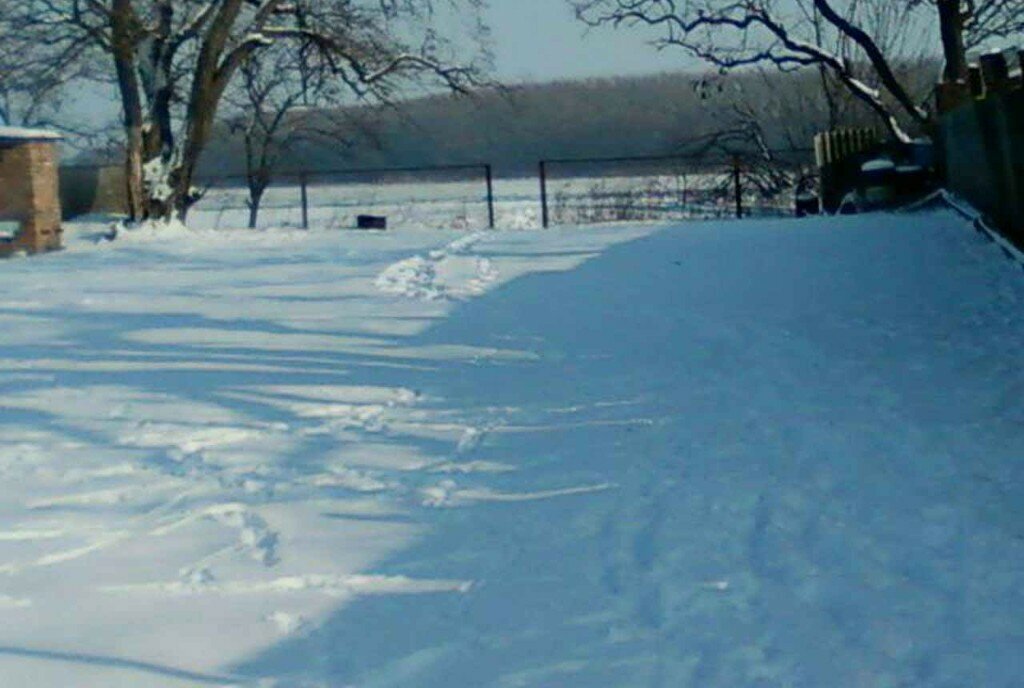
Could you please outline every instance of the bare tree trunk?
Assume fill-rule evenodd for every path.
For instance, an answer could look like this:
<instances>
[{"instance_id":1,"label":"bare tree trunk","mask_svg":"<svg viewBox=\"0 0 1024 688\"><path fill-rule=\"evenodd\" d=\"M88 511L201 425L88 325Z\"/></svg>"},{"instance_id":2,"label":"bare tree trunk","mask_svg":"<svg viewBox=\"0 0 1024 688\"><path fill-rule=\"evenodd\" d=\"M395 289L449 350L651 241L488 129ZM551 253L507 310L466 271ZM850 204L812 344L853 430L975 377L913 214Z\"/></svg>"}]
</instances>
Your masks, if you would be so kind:
<instances>
[{"instance_id":1,"label":"bare tree trunk","mask_svg":"<svg viewBox=\"0 0 1024 688\"><path fill-rule=\"evenodd\" d=\"M965 19L960 0L937 0L945 64L943 76L945 82L966 82L968 78L968 68L964 38Z\"/></svg>"},{"instance_id":2,"label":"bare tree trunk","mask_svg":"<svg viewBox=\"0 0 1024 688\"><path fill-rule=\"evenodd\" d=\"M129 0L115 0L111 17L113 40L113 54L122 104L124 125L126 138L125 175L128 216L131 221L139 221L145 217L145 198L143 180L144 137L143 132L143 111L135 65L133 29L134 14Z\"/></svg>"},{"instance_id":3,"label":"bare tree trunk","mask_svg":"<svg viewBox=\"0 0 1024 688\"><path fill-rule=\"evenodd\" d=\"M216 82L210 82L205 90L195 89L189 109L187 130L179 164L172 177L173 194L168 201L167 213L176 215L179 220L184 221L193 202L192 193L193 182L200 157L210 138L222 90Z\"/></svg>"},{"instance_id":4,"label":"bare tree trunk","mask_svg":"<svg viewBox=\"0 0 1024 688\"><path fill-rule=\"evenodd\" d=\"M146 89L151 93L150 100L151 120L154 124L153 131L158 135L157 144L149 154L154 157L159 154L165 164L171 160L175 141L171 110L174 93L173 64L174 51L169 45L173 28L173 9L170 0L161 0L158 9L158 28L148 56L152 82Z\"/></svg>"},{"instance_id":5,"label":"bare tree trunk","mask_svg":"<svg viewBox=\"0 0 1024 688\"><path fill-rule=\"evenodd\" d=\"M249 229L256 229L261 202L266 190L270 183L271 167L264 153L259 164L254 164L253 160L254 154L252 137L246 136L247 164L247 183L249 194L248 205L250 210L249 223Z\"/></svg>"},{"instance_id":6,"label":"bare tree trunk","mask_svg":"<svg viewBox=\"0 0 1024 688\"><path fill-rule=\"evenodd\" d=\"M264 193L264 189L250 188L250 198L248 199L249 213L249 229L257 229L258 217L262 199Z\"/></svg>"},{"instance_id":7,"label":"bare tree trunk","mask_svg":"<svg viewBox=\"0 0 1024 688\"><path fill-rule=\"evenodd\" d=\"M125 121L127 135L125 165L125 176L128 217L130 221L135 222L142 220L146 215L146 208L143 178L143 139L141 122Z\"/></svg>"},{"instance_id":8,"label":"bare tree trunk","mask_svg":"<svg viewBox=\"0 0 1024 688\"><path fill-rule=\"evenodd\" d=\"M233 25L241 10L242 0L225 0L218 12L203 43L198 56L186 116L187 127L179 164L170 181L173 189L166 213L176 215L179 220L184 221L192 203L192 184L199 159L210 138L217 109L224 91L237 65L229 66L220 64Z\"/></svg>"}]
</instances>

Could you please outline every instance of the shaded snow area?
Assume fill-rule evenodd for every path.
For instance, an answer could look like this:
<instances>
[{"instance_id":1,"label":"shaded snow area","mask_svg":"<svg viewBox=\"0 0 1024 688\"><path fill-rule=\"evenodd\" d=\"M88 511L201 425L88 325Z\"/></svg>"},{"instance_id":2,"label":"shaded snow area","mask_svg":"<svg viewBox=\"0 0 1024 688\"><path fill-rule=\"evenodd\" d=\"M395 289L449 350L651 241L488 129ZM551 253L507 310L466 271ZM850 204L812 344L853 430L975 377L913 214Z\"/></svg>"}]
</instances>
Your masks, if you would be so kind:
<instances>
[{"instance_id":1,"label":"shaded snow area","mask_svg":"<svg viewBox=\"0 0 1024 688\"><path fill-rule=\"evenodd\" d=\"M0 264L0 680L4 688L242 686L265 688L602 687L1018 687L1024 655L1024 272L952 213L509 233L141 232L96 245L83 225L68 252Z\"/></svg>"}]
</instances>

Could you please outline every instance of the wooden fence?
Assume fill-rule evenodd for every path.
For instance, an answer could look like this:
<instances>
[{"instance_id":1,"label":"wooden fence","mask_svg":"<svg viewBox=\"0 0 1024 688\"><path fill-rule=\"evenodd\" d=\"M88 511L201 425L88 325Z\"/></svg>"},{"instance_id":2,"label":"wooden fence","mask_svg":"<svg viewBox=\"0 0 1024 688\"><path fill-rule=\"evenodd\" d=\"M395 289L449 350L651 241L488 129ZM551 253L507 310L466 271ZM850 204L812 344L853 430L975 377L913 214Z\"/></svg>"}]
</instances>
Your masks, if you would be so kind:
<instances>
[{"instance_id":1,"label":"wooden fence","mask_svg":"<svg viewBox=\"0 0 1024 688\"><path fill-rule=\"evenodd\" d=\"M978 65L971 66L972 77L969 83L940 89L940 107L944 112L941 117L937 140L945 185L950 190L968 201L989 218L1006 236L1020 245L1024 245L1024 51L1016 51L1014 58L1008 59L1006 53L995 53L984 56Z\"/></svg>"}]
</instances>

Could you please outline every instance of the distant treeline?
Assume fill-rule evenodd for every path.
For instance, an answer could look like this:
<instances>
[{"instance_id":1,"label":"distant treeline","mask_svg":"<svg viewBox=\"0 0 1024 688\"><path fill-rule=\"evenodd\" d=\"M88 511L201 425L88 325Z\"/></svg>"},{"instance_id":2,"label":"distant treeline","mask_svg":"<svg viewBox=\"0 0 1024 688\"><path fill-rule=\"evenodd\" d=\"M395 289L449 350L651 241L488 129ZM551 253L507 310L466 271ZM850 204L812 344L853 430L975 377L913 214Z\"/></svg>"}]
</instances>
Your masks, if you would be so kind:
<instances>
[{"instance_id":1,"label":"distant treeline","mask_svg":"<svg viewBox=\"0 0 1024 688\"><path fill-rule=\"evenodd\" d=\"M746 72L725 76L689 73L552 82L486 90L467 96L436 95L405 101L391 108L358 106L332 111L317 110L292 114L320 133L292 145L277 166L280 171L425 166L487 162L502 176L533 174L540 159L676 154L699 149L710 137L728 131L744 132L731 145L756 146L751 131L768 146L776 149L810 148L814 134L836 124L863 126L875 124L870 115L844 96L838 105L825 97L817 70L806 70L797 74ZM242 138L224 126L203 157L202 176L245 174ZM922 68L922 85L929 83L930 71Z\"/></svg>"}]
</instances>

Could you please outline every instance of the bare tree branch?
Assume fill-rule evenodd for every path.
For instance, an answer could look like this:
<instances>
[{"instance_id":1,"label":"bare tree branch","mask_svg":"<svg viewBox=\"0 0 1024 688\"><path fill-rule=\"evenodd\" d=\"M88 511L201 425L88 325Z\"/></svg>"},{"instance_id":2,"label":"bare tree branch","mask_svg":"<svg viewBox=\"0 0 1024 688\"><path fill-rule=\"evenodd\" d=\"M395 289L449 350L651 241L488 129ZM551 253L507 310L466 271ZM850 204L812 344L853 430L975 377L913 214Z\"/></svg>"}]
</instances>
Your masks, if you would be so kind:
<instances>
[{"instance_id":1,"label":"bare tree branch","mask_svg":"<svg viewBox=\"0 0 1024 688\"><path fill-rule=\"evenodd\" d=\"M906 124L926 132L932 123L932 113L921 105L923 100L906 81L901 66L921 60L921 38L935 42L924 56L941 54L939 14L935 4L955 2L958 18L963 13L966 29L951 28L958 37L966 30L969 45L1018 27L1024 17L1024 0L978 0L965 6L958 0L768 0L569 0L581 21L590 26L643 26L661 33L653 42L658 48L679 47L722 71L765 64L783 71L814 67L820 71L825 88L832 79L878 115L895 137L907 140ZM906 37L915 36L916 50Z\"/></svg>"}]
</instances>

